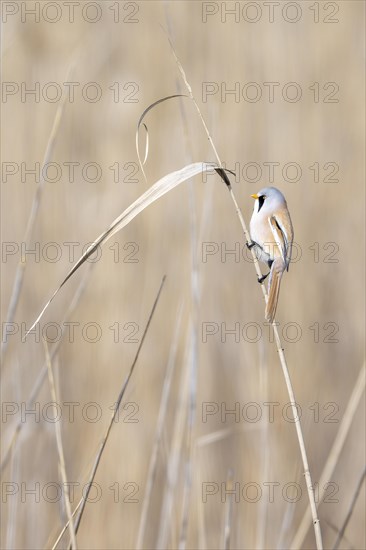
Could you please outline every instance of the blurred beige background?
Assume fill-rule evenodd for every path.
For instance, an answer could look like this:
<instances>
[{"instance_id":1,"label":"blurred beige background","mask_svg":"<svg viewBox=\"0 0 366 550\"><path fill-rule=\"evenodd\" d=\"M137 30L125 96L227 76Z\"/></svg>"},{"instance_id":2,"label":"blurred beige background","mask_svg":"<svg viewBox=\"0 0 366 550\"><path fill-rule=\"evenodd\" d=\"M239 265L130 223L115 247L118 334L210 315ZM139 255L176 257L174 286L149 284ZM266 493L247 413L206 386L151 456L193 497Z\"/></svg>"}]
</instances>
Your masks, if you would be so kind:
<instances>
[{"instance_id":1,"label":"blurred beige background","mask_svg":"<svg viewBox=\"0 0 366 550\"><path fill-rule=\"evenodd\" d=\"M356 1L279 3L271 16L264 2L80 2L71 23L65 2L41 2L39 16L26 15L35 2L2 2L2 53L2 319L5 323L16 272L37 183L24 170L42 162L60 101L50 102L53 90L63 89L65 81L77 83L74 102L67 98L50 160L59 166L59 181L45 182L31 240L32 246L39 246L40 258L28 255L24 281L14 319L17 334L9 337L3 360L3 396L2 457L6 456L17 421L22 420L19 435L3 468L2 548L51 548L66 519L63 502L51 489L61 483L52 415L46 405L52 401L47 376L36 399L36 415L21 415L46 358L42 341L31 336L21 343L22 322L28 328L71 266L68 243L75 243L75 256L157 179L191 162L216 160L194 107L188 100L164 102L147 115L149 146L145 183L136 161L135 134L138 118L149 104L172 93L186 93L166 36L168 31L222 160L239 175L232 185L247 223L253 207L250 195L269 183L268 163L274 163L274 182L288 198L299 256L283 279L277 316L298 403L302 409L302 422L313 481L319 480L364 360L364 129L364 2ZM79 548L135 548L168 368L174 367L142 548L178 548L180 539L187 548L223 548L225 516L231 528L229 548L289 548L308 504L294 425L284 419L288 399L276 348L263 321L264 301L251 262L224 251L234 249L245 254L244 238L229 194L218 176L209 176L205 184L198 175L151 206L106 245L89 275L85 265L63 288L40 323L51 339L62 325L78 286L86 275L83 293L67 321L75 323L74 338L64 337L53 360L59 398L67 477L75 486L72 510L79 501L120 389L129 370L163 275L168 277L126 395L119 422L114 425L95 480L101 492L96 502L87 504L77 537ZM364 395L360 401L319 511L325 548L332 548L349 509L365 464ZM365 548L364 485L339 548ZM250 482L254 492L229 505L221 489L230 469L241 490ZM303 494L295 504L282 496L286 483L297 483ZM100 101L88 102L81 91L91 82L85 93L101 90ZM98 163L100 178L93 183L94 171L82 172L87 163ZM205 403L217 404L219 412L202 419ZM311 526L301 548L316 547ZM20 93L39 83L39 98ZM207 481L219 491L203 500ZM190 398L197 409L190 433ZM77 163L73 182L65 163ZM274 422L270 422L267 403L275 403ZM297 163L302 175L297 179L289 163ZM225 410L238 408L243 415L225 415ZM58 261L47 261L57 250L62 252ZM277 488L270 503L268 484ZM209 242L215 254L203 257ZM275 83L273 101L269 97L270 82ZM207 324L215 334L203 338ZM255 411L260 411L257 423L249 420ZM255 91L262 94L257 102L250 101ZM260 488L261 496L254 503L255 487ZM239 97L225 93L225 89L239 91ZM224 332L237 327L239 336ZM186 490L190 471L192 478L191 490ZM67 534L58 547L67 548ZM136 488L135 503L127 502Z\"/></svg>"}]
</instances>

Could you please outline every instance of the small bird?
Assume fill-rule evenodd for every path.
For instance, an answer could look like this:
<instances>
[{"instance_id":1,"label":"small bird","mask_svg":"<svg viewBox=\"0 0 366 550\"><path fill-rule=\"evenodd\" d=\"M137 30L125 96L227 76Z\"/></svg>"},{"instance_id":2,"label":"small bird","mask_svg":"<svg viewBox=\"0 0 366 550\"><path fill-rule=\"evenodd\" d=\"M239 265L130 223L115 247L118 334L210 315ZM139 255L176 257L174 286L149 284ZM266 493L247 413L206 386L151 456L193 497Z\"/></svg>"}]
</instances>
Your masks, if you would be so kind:
<instances>
[{"instance_id":1,"label":"small bird","mask_svg":"<svg viewBox=\"0 0 366 550\"><path fill-rule=\"evenodd\" d=\"M283 195L277 188L271 187L266 187L251 196L255 199L253 214L250 223L250 231L252 242L247 245L250 250L253 246L257 258L268 265L270 272L257 280L262 283L270 274L268 288L268 301L266 307L265 316L266 320L272 323L274 319L278 300L281 280L284 271L289 269L294 232L286 201Z\"/></svg>"}]
</instances>

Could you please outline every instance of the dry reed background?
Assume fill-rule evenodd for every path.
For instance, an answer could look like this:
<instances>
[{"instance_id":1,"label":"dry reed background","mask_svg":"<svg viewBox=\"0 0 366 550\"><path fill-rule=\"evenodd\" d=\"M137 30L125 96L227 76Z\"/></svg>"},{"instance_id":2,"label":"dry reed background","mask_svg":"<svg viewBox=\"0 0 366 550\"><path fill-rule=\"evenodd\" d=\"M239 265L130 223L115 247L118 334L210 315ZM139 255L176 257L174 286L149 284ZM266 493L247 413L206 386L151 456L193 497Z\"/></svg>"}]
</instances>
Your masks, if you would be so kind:
<instances>
[{"instance_id":1,"label":"dry reed background","mask_svg":"<svg viewBox=\"0 0 366 550\"><path fill-rule=\"evenodd\" d=\"M136 23L113 22L112 2L99 2L103 17L95 25L83 20L77 8L74 23L69 23L62 1L62 18L57 23L21 21L19 12L2 25L3 81L28 84L65 81L71 62L74 66L70 81L99 83L104 94L99 102L89 104L76 90L74 103L66 102L51 160L62 165L61 181L45 184L31 242L61 244L62 259L54 263L29 257L14 323L29 325L70 267L64 242L90 243L114 218L147 188L139 170L136 183L114 182L110 165L138 162L134 145L136 124L143 110L156 99L184 90L162 25L169 32L222 159L234 170L250 161L260 163L264 172L258 183L241 180L232 184L247 222L252 210L251 194L269 182L262 162L300 163L303 175L298 183L285 182L278 170L275 183L286 195L302 255L284 278L278 313L280 328L287 322L297 323L303 333L296 343L284 342L302 420L313 480L319 480L363 363L364 315L364 2L337 1L339 23L324 23L325 3L319 3L320 23L314 23L313 2L299 2L303 15L297 23L286 22L278 11L272 24L262 2L263 16L256 24L230 16L222 23L219 13L202 22L202 2L146 2L120 3L122 19L137 6ZM133 409L124 410L113 428L95 480L102 493L99 501L87 504L77 538L79 548L135 548L168 361L174 366L143 546L177 548L182 534L182 518L187 477L189 396L196 384L196 417L192 429L192 476L186 542L186 548L222 548L228 503L221 503L220 492L202 501L203 482L224 483L231 468L234 482L259 484L263 495L255 504L242 496L229 512L230 548L288 548L308 506L294 426L280 414L288 400L275 346L268 342L268 329L263 322L264 303L251 262L215 254L202 261L202 243L217 243L231 249L244 240L228 193L218 176L209 176L206 184L199 177L166 195L114 238L123 259L133 249L123 250L125 243L138 243L137 263L115 262L109 243L94 268L70 320L78 324L73 343L65 336L53 361L62 415L62 434L68 480L77 483L71 508L78 502L117 397L139 344L122 341L130 331L122 328L127 323L137 323L139 341L163 275L168 277L124 401L135 403L137 423L122 422ZM60 483L54 424L47 421L45 405L52 400L47 378L38 397L40 419L28 415L2 473L2 548L39 548L52 545L66 518L62 501L51 503L41 495L48 483ZM159 106L147 116L150 144L146 171L149 184L192 161L215 160L192 104L176 100ZM28 97L23 103L18 93L2 103L2 161L31 164L42 162L58 104ZM365 464L364 402L362 397L326 492L337 486L336 502L319 503L324 546L332 549L347 514ZM45 360L44 345L30 336L24 344L19 335L11 336L2 367L2 400L15 406L25 403ZM31 175L22 184L20 173L2 182L2 242L22 243L36 186ZM256 103L215 95L202 102L203 82L214 82L232 89L236 83L258 82L264 97ZM219 333L202 341L202 327L208 322L227 325L257 323L263 334L257 343L229 335L223 343ZM364 485L339 548L365 548ZM256 424L229 414L223 423L219 413L202 422L203 402L224 403L228 409L256 402L262 417ZM58 296L41 323L61 323L86 269L84 265ZM5 322L19 255L3 257L1 316ZM103 172L99 182L85 182L79 169L71 183L64 162L99 163ZM310 167L314 162L339 164L339 183L315 182ZM338 82L338 103L324 103L324 90L317 104L309 87L314 83ZM18 415L3 416L1 453L4 458ZM286 82L298 82L304 94L296 104L283 100L280 91ZM281 492L288 482L300 483L303 495L296 504L287 503ZM93 321L102 329L102 338L94 344L82 338L81 327ZM103 412L99 422L87 422L81 407L95 401ZM137 503L125 503L127 481L138 486ZM134 104L122 101L133 88L121 88L128 82L138 86ZM270 104L264 82L281 82ZM336 264L325 261L332 248L322 248L328 243L337 243ZM116 104L108 87L119 81L121 98ZM273 423L268 422L267 402L278 402ZM324 342L332 327L327 322L340 327L333 343ZM301 548L315 547L311 526ZM119 323L121 340L115 344L110 326ZM272 503L268 501L270 482L279 483ZM168 477L168 464L177 459L176 477ZM73 423L66 402L78 402ZM39 483L40 499L25 493ZM193 298L191 283L198 277L198 299ZM319 343L314 341L314 323L320 323ZM336 403L335 423L325 421L332 409ZM319 422L314 421L314 403L319 403ZM314 243L319 243L319 261L314 261ZM162 505L168 491L172 507ZM191 318L198 345L191 339ZM11 488L20 490L13 496L5 494Z\"/></svg>"}]
</instances>

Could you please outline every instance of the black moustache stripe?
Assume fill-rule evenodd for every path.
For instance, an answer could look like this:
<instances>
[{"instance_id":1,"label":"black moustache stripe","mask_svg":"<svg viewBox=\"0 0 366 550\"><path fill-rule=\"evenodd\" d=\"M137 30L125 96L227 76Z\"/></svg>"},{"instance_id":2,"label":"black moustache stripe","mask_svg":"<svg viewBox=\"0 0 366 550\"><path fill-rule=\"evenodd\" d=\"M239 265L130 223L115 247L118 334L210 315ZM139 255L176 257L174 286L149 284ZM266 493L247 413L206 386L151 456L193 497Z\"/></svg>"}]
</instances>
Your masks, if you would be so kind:
<instances>
[{"instance_id":1,"label":"black moustache stripe","mask_svg":"<svg viewBox=\"0 0 366 550\"><path fill-rule=\"evenodd\" d=\"M263 196L259 196L258 199L259 203L258 212L259 212L263 205L265 200L265 197Z\"/></svg>"}]
</instances>

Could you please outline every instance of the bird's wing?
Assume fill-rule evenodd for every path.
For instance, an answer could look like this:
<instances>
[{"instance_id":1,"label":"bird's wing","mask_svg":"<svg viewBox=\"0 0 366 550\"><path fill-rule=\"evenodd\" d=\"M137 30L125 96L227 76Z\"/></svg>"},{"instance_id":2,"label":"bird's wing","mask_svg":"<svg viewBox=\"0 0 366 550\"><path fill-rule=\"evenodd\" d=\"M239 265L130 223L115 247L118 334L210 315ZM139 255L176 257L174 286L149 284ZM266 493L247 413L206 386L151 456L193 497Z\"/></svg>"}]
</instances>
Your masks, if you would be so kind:
<instances>
[{"instance_id":1,"label":"bird's wing","mask_svg":"<svg viewBox=\"0 0 366 550\"><path fill-rule=\"evenodd\" d=\"M268 219L270 227L276 243L278 245L282 258L287 269L288 270L289 265L291 257L291 249L293 238L293 232L291 220L287 212L286 213L282 211L280 216L273 215Z\"/></svg>"}]
</instances>

